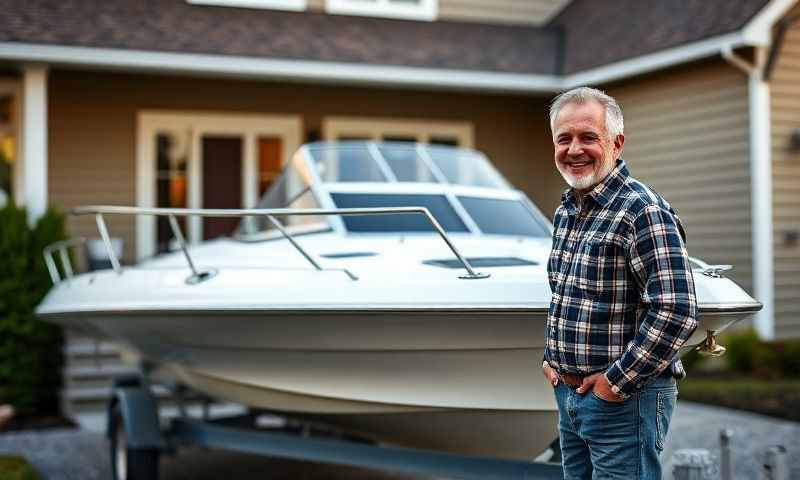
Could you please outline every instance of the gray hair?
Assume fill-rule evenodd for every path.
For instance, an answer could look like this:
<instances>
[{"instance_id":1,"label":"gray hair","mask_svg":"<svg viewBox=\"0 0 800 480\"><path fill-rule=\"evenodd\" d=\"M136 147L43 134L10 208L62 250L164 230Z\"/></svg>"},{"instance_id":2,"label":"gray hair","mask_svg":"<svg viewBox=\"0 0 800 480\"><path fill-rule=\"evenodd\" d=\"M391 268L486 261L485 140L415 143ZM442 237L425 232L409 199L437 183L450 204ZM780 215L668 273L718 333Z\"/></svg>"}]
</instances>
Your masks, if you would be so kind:
<instances>
[{"instance_id":1,"label":"gray hair","mask_svg":"<svg viewBox=\"0 0 800 480\"><path fill-rule=\"evenodd\" d=\"M624 122L621 108L615 99L601 90L588 87L577 87L562 93L555 97L552 103L549 111L551 131L553 131L556 118L562 107L566 104L572 103L583 104L590 101L596 101L604 107L606 122L606 129L610 138L614 139L616 136L624 133Z\"/></svg>"}]
</instances>

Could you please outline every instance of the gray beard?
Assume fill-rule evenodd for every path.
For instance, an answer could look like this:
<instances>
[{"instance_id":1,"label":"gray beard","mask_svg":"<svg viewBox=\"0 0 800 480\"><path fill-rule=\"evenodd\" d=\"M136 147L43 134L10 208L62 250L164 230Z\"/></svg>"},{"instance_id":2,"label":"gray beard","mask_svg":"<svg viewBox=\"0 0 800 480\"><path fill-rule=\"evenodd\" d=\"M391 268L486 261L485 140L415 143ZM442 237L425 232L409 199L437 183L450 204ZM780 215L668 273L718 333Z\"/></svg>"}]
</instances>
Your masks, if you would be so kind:
<instances>
[{"instance_id":1,"label":"gray beard","mask_svg":"<svg viewBox=\"0 0 800 480\"><path fill-rule=\"evenodd\" d=\"M582 177L576 178L570 176L562 172L562 176L568 185L574 189L579 190L589 190L604 180L613 169L616 163L614 160L604 165L599 172L594 172L588 175Z\"/></svg>"}]
</instances>

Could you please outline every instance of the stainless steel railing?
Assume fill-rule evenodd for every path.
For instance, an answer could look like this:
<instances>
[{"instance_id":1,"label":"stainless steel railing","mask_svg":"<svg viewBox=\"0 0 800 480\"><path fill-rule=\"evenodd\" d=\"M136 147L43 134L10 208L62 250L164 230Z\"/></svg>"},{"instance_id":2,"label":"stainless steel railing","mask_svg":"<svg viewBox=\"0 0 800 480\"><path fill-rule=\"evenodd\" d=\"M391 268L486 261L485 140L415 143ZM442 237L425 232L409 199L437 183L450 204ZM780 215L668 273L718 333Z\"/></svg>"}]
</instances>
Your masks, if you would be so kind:
<instances>
[{"instance_id":1,"label":"stainless steel railing","mask_svg":"<svg viewBox=\"0 0 800 480\"><path fill-rule=\"evenodd\" d=\"M424 216L453 253L467 272L458 277L464 279L478 279L490 277L488 273L476 272L467 260L458 250L439 223L426 207L346 208L336 209L195 209L173 208L152 208L113 206L85 206L71 209L70 214L78 216L85 215L94 215L98 229L113 269L116 273L121 274L122 270L119 260L113 250L104 215L111 214L167 216L174 236L179 245L192 273L187 279L187 283L192 284L198 283L214 276L215 271L199 271L191 257L187 244L176 219L177 216L224 217L253 217L264 216L299 253L317 270L325 270L294 238L275 216L308 216L331 215L350 216L415 214ZM85 239L73 239L49 245L44 251L45 261L54 284L59 283L61 279L52 256L53 251L59 251L66 278L72 277L72 270L66 250L70 247L85 243ZM348 270L344 270L353 281L358 278Z\"/></svg>"}]
</instances>

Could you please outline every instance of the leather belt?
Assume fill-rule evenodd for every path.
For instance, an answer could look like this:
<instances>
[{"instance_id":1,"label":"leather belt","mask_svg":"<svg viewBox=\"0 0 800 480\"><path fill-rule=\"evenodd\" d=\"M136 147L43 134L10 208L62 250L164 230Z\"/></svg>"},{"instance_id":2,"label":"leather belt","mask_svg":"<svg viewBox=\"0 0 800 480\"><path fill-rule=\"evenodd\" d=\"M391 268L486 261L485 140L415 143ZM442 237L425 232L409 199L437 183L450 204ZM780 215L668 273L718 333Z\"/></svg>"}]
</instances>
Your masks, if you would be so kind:
<instances>
[{"instance_id":1,"label":"leather belt","mask_svg":"<svg viewBox=\"0 0 800 480\"><path fill-rule=\"evenodd\" d=\"M576 389L582 385L584 378L592 374L593 373L585 374L577 374L565 372L557 372L560 378L564 383L566 385L574 389ZM669 367L659 374L659 376L671 376L679 380L685 378L686 374L684 369L680 360L675 360Z\"/></svg>"},{"instance_id":2,"label":"leather belt","mask_svg":"<svg viewBox=\"0 0 800 480\"><path fill-rule=\"evenodd\" d=\"M564 383L566 385L574 389L575 389L581 386L584 378L589 375L582 375L563 372L564 373L559 373L559 376Z\"/></svg>"}]
</instances>

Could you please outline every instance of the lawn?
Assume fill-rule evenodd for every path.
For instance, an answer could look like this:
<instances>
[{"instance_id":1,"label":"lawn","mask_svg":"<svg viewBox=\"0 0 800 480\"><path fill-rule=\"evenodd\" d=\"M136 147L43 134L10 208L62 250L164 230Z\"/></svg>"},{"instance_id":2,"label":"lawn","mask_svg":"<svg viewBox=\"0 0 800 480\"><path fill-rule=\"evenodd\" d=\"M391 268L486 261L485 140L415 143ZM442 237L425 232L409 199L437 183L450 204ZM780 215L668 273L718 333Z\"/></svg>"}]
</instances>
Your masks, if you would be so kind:
<instances>
[{"instance_id":1,"label":"lawn","mask_svg":"<svg viewBox=\"0 0 800 480\"><path fill-rule=\"evenodd\" d=\"M17 456L6 456L0 455L0 479L5 480L39 480L39 476L27 462L24 458Z\"/></svg>"},{"instance_id":2,"label":"lawn","mask_svg":"<svg viewBox=\"0 0 800 480\"><path fill-rule=\"evenodd\" d=\"M690 375L684 380L679 383L680 399L717 406L721 406L749 411L789 420L800 421L800 378L772 380L757 379L744 376L734 377L730 375L726 378L720 378L697 376Z\"/></svg>"}]
</instances>

